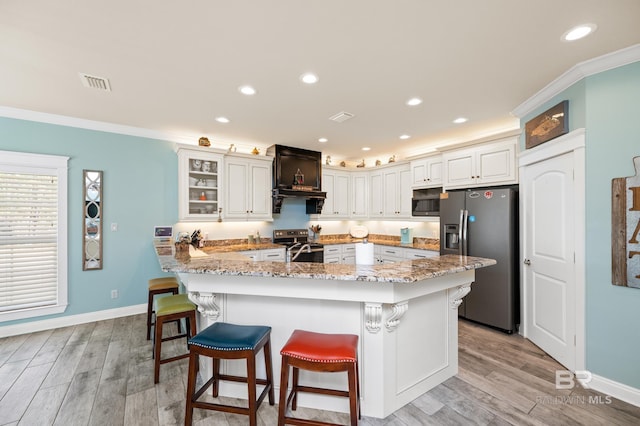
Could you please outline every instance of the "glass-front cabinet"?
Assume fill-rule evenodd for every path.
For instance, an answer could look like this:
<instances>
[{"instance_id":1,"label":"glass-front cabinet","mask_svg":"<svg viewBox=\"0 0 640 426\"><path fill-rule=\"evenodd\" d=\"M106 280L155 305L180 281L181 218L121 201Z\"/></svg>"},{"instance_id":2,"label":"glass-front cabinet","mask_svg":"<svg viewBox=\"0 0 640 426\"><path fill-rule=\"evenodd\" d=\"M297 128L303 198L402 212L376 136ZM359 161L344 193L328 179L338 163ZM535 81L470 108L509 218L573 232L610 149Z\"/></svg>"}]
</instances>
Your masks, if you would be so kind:
<instances>
[{"instance_id":1,"label":"glass-front cabinet","mask_svg":"<svg viewBox=\"0 0 640 426\"><path fill-rule=\"evenodd\" d=\"M221 203L223 183L223 153L214 152L212 148L205 148L193 147L185 148L179 146L177 151L179 164L178 168L179 176L178 182L179 188L179 214L180 220L191 220L210 221L222 216L222 207Z\"/></svg>"}]
</instances>

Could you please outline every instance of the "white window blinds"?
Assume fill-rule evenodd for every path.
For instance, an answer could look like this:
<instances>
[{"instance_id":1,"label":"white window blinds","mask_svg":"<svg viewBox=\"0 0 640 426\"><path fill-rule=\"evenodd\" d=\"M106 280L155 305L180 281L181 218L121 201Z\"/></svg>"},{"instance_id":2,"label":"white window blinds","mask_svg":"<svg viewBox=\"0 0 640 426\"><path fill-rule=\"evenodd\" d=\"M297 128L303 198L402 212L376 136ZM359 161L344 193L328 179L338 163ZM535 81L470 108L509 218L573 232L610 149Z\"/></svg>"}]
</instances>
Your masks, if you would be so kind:
<instances>
[{"instance_id":1,"label":"white window blinds","mask_svg":"<svg viewBox=\"0 0 640 426\"><path fill-rule=\"evenodd\" d=\"M66 304L67 295L66 286L66 212L66 167L64 168L63 187L60 177L61 170L54 167L35 167L44 156L34 156L33 161L25 163L24 159L34 155L24 154L18 158L23 161L9 165L0 162L0 321L63 311Z\"/></svg>"},{"instance_id":2,"label":"white window blinds","mask_svg":"<svg viewBox=\"0 0 640 426\"><path fill-rule=\"evenodd\" d=\"M38 307L57 304L57 225L58 217L57 198L57 176L47 175L0 173L0 311Z\"/></svg>"}]
</instances>

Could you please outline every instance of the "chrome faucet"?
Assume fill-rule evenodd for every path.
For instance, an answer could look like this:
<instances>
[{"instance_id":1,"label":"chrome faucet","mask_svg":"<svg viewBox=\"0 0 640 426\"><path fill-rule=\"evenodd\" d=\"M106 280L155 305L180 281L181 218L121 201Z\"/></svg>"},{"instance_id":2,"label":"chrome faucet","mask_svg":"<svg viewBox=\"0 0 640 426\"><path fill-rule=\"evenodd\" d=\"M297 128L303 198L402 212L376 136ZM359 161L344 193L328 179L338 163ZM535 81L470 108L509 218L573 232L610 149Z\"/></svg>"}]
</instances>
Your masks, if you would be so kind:
<instances>
[{"instance_id":1,"label":"chrome faucet","mask_svg":"<svg viewBox=\"0 0 640 426\"><path fill-rule=\"evenodd\" d=\"M291 253L293 249L302 244L301 242L296 242L296 243L286 249L286 263L290 263L292 260L292 255Z\"/></svg>"},{"instance_id":2,"label":"chrome faucet","mask_svg":"<svg viewBox=\"0 0 640 426\"><path fill-rule=\"evenodd\" d=\"M303 243L298 242L293 245L287 249L286 256L286 262L289 263L297 258L302 252L306 250L307 254L311 252L311 248L310 244L307 243L301 246L296 253L292 257L292 253L293 249L301 245Z\"/></svg>"}]
</instances>

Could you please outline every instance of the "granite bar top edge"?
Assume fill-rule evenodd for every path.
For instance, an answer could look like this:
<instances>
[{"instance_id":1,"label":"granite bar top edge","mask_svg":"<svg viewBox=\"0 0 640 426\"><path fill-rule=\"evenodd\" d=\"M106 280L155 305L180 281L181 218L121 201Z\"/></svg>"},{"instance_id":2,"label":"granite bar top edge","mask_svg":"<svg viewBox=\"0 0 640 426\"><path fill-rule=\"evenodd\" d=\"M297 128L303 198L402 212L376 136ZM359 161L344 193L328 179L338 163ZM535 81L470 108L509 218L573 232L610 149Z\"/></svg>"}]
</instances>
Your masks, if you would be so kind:
<instances>
[{"instance_id":1,"label":"granite bar top edge","mask_svg":"<svg viewBox=\"0 0 640 426\"><path fill-rule=\"evenodd\" d=\"M411 283L493 265L497 263L494 259L453 255L438 256L426 259L408 260L382 265L353 265L306 263L298 262L290 263L280 262L241 260L226 258L213 252L210 256L190 258L186 256L157 255L161 268L164 272L214 275L223 276L239 276L273 278L288 278L326 280L374 282L403 283Z\"/></svg>"}]
</instances>

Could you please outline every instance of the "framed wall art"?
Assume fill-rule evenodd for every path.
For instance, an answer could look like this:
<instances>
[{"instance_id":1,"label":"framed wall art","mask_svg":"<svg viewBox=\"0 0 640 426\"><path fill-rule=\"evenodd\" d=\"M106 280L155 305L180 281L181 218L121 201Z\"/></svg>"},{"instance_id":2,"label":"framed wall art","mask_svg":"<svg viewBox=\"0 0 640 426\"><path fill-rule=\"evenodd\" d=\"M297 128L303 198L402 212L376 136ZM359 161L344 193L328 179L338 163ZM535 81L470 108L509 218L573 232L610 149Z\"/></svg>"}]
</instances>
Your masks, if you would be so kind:
<instances>
[{"instance_id":1,"label":"framed wall art","mask_svg":"<svg viewBox=\"0 0 640 426\"><path fill-rule=\"evenodd\" d=\"M568 121L568 100L564 100L546 111L527 122L525 126L525 148L529 149L565 134L569 132Z\"/></svg>"}]
</instances>

